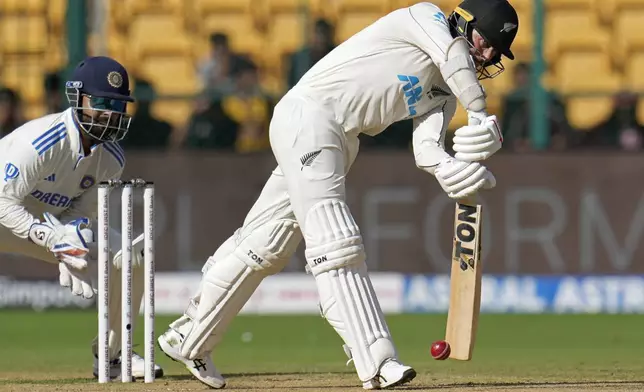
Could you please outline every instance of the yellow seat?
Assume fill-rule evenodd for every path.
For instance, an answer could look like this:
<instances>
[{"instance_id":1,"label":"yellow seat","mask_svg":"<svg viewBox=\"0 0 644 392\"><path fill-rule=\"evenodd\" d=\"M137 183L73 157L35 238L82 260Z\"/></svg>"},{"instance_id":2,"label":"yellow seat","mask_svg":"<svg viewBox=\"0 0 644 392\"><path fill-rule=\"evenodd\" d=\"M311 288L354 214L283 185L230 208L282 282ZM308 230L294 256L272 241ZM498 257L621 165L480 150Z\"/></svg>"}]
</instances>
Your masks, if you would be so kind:
<instances>
[{"instance_id":1,"label":"yellow seat","mask_svg":"<svg viewBox=\"0 0 644 392\"><path fill-rule=\"evenodd\" d=\"M617 13L631 11L644 11L644 2L640 0L597 0L595 5L597 14L602 22L608 24L613 23Z\"/></svg>"},{"instance_id":2,"label":"yellow seat","mask_svg":"<svg viewBox=\"0 0 644 392\"><path fill-rule=\"evenodd\" d=\"M127 40L131 47L133 58L140 58L153 55L165 55L190 56L191 50L191 42L179 19L169 15L142 15L134 20L130 28Z\"/></svg>"},{"instance_id":3,"label":"yellow seat","mask_svg":"<svg viewBox=\"0 0 644 392\"><path fill-rule=\"evenodd\" d=\"M455 0L435 0L430 2L437 6L448 16L456 7L461 1ZM391 9L396 9L409 7L422 1L418 0L391 0Z\"/></svg>"},{"instance_id":4,"label":"yellow seat","mask_svg":"<svg viewBox=\"0 0 644 392\"><path fill-rule=\"evenodd\" d=\"M170 123L175 129L183 127L187 124L193 110L193 102L188 99L178 99L176 100L155 100L151 106L151 112L154 117L164 120Z\"/></svg>"},{"instance_id":5,"label":"yellow seat","mask_svg":"<svg viewBox=\"0 0 644 392\"><path fill-rule=\"evenodd\" d=\"M564 93L577 92L597 92L601 93L614 92L621 88L621 76L611 70L610 57L601 52L585 52L583 53L574 53L564 54L556 64L556 73L557 81L560 91Z\"/></svg>"},{"instance_id":6,"label":"yellow seat","mask_svg":"<svg viewBox=\"0 0 644 392\"><path fill-rule=\"evenodd\" d=\"M50 71L55 71L66 67L68 59L68 55L66 46L62 40L52 40L49 45L45 53L44 58L45 58L44 62L47 70Z\"/></svg>"},{"instance_id":7,"label":"yellow seat","mask_svg":"<svg viewBox=\"0 0 644 392\"><path fill-rule=\"evenodd\" d=\"M202 32L206 35L218 32L225 33L228 35L231 47L235 51L243 53L257 53L261 51L265 44L263 35L257 29L255 25L255 21L251 16L241 13L233 13L229 14L210 14L204 19Z\"/></svg>"},{"instance_id":8,"label":"yellow seat","mask_svg":"<svg viewBox=\"0 0 644 392\"><path fill-rule=\"evenodd\" d=\"M585 130L589 129L599 124L611 115L613 108L612 97L597 96L599 97L572 97L567 99L566 104L566 116L570 124L576 129Z\"/></svg>"},{"instance_id":9,"label":"yellow seat","mask_svg":"<svg viewBox=\"0 0 644 392\"><path fill-rule=\"evenodd\" d=\"M184 57L150 57L137 66L136 71L151 83L159 95L189 95L197 93L200 88L194 64L191 59Z\"/></svg>"},{"instance_id":10,"label":"yellow seat","mask_svg":"<svg viewBox=\"0 0 644 392\"><path fill-rule=\"evenodd\" d=\"M115 4L111 7L114 9L119 9L131 15L135 15L149 13L153 14L168 13L173 13L178 16L182 13L186 2L183 0L119 0L119 4Z\"/></svg>"},{"instance_id":11,"label":"yellow seat","mask_svg":"<svg viewBox=\"0 0 644 392\"><path fill-rule=\"evenodd\" d=\"M285 12L300 12L304 10L311 10L311 8L315 7L314 1L290 0L264 0L265 9L269 14Z\"/></svg>"},{"instance_id":12,"label":"yellow seat","mask_svg":"<svg viewBox=\"0 0 644 392\"><path fill-rule=\"evenodd\" d=\"M352 12L359 12L363 11L368 12L378 12L383 14L389 11L391 7L391 0L336 0L330 4L335 8L337 13Z\"/></svg>"},{"instance_id":13,"label":"yellow seat","mask_svg":"<svg viewBox=\"0 0 644 392\"><path fill-rule=\"evenodd\" d=\"M519 17L519 27L517 35L512 45L512 50L517 60L525 60L531 57L534 43L533 34L533 15L531 9L517 9L517 13Z\"/></svg>"},{"instance_id":14,"label":"yellow seat","mask_svg":"<svg viewBox=\"0 0 644 392\"><path fill-rule=\"evenodd\" d=\"M170 15L180 20L183 20L188 2L181 0L120 0L117 2L111 2L110 5L111 22L115 24L119 29L126 29L132 22L136 20L139 15Z\"/></svg>"},{"instance_id":15,"label":"yellow seat","mask_svg":"<svg viewBox=\"0 0 644 392\"><path fill-rule=\"evenodd\" d=\"M32 103L41 101L44 95L44 86L45 62L38 56L29 56L21 58L8 58L3 61L2 69L2 79L1 84L15 90L20 96L25 103Z\"/></svg>"},{"instance_id":16,"label":"yellow seat","mask_svg":"<svg viewBox=\"0 0 644 392\"><path fill-rule=\"evenodd\" d=\"M41 15L45 13L47 9L48 0L2 0L0 3L0 13L5 14L15 14L17 13L24 14Z\"/></svg>"},{"instance_id":17,"label":"yellow seat","mask_svg":"<svg viewBox=\"0 0 644 392\"><path fill-rule=\"evenodd\" d=\"M585 12L565 10L553 13L547 17L546 23L545 40L545 55L548 60L554 61L559 57L560 53L570 50L577 51L608 51L610 44L610 38L608 32L599 25L591 12Z\"/></svg>"},{"instance_id":18,"label":"yellow seat","mask_svg":"<svg viewBox=\"0 0 644 392\"><path fill-rule=\"evenodd\" d=\"M572 97L567 100L566 110L568 119L574 128L587 129L606 119L612 109L611 96L621 88L621 76L611 70L609 57L600 52L595 53L573 53L562 56L557 64L556 75L560 92L564 93L593 94L586 96Z\"/></svg>"},{"instance_id":19,"label":"yellow seat","mask_svg":"<svg viewBox=\"0 0 644 392\"><path fill-rule=\"evenodd\" d=\"M127 61L128 56L129 48L127 36L116 33L108 34L107 47L108 53L115 58L120 59L124 59L121 61Z\"/></svg>"},{"instance_id":20,"label":"yellow seat","mask_svg":"<svg viewBox=\"0 0 644 392\"><path fill-rule=\"evenodd\" d=\"M8 16L0 18L0 51L6 53L14 53L19 54L44 52L47 47L48 35L47 23L45 18L40 16Z\"/></svg>"},{"instance_id":21,"label":"yellow seat","mask_svg":"<svg viewBox=\"0 0 644 392\"><path fill-rule=\"evenodd\" d=\"M644 50L644 9L640 12L628 12L620 13L615 20L612 40L614 61L622 66L632 52Z\"/></svg>"},{"instance_id":22,"label":"yellow seat","mask_svg":"<svg viewBox=\"0 0 644 392\"><path fill-rule=\"evenodd\" d=\"M344 14L338 22L336 26L336 42L339 43L343 42L350 38L357 33L373 23L383 16L381 13L370 13L365 12L361 13L356 13Z\"/></svg>"},{"instance_id":23,"label":"yellow seat","mask_svg":"<svg viewBox=\"0 0 644 392\"><path fill-rule=\"evenodd\" d=\"M194 10L200 15L206 15L212 13L234 12L235 13L248 13L252 11L252 8L260 6L261 1L255 0L194 0ZM178 0L183 1L185 0Z\"/></svg>"},{"instance_id":24,"label":"yellow seat","mask_svg":"<svg viewBox=\"0 0 644 392\"><path fill-rule=\"evenodd\" d=\"M625 70L625 78L628 82L630 89L634 91L644 91L644 52L639 52L632 55L626 65Z\"/></svg>"},{"instance_id":25,"label":"yellow seat","mask_svg":"<svg viewBox=\"0 0 644 392\"><path fill-rule=\"evenodd\" d=\"M596 0L545 0L545 7L547 11L551 11L564 9L573 10L590 10L594 9L595 4Z\"/></svg>"},{"instance_id":26,"label":"yellow seat","mask_svg":"<svg viewBox=\"0 0 644 392\"><path fill-rule=\"evenodd\" d=\"M47 18L50 29L55 32L62 32L66 17L67 4L67 0L48 0Z\"/></svg>"},{"instance_id":27,"label":"yellow seat","mask_svg":"<svg viewBox=\"0 0 644 392\"><path fill-rule=\"evenodd\" d=\"M273 16L274 22L269 30L267 38L273 52L278 56L288 53L294 52L300 49L305 43L307 24L307 20L306 16L298 13L286 13Z\"/></svg>"},{"instance_id":28,"label":"yellow seat","mask_svg":"<svg viewBox=\"0 0 644 392\"><path fill-rule=\"evenodd\" d=\"M520 12L523 11L523 12L532 14L534 6L534 0L511 0L510 2L515 9L516 9L519 16L521 19L521 15ZM520 20L521 23L524 20Z\"/></svg>"},{"instance_id":29,"label":"yellow seat","mask_svg":"<svg viewBox=\"0 0 644 392\"><path fill-rule=\"evenodd\" d=\"M328 1L324 0L263 0L261 3L261 7L254 7L255 13L267 26L269 28L276 24L274 17L279 14L288 13L303 13L313 20L320 17L328 16L329 12L325 12L328 8Z\"/></svg>"}]
</instances>

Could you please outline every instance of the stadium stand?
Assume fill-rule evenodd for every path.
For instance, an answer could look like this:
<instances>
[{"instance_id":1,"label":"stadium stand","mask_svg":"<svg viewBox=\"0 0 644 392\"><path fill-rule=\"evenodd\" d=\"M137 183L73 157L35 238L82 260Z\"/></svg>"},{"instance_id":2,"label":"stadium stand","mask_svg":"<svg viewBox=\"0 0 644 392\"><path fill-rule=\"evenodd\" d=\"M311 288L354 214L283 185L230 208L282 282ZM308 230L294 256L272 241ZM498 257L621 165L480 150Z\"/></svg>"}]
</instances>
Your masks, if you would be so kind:
<instances>
[{"instance_id":1,"label":"stadium stand","mask_svg":"<svg viewBox=\"0 0 644 392\"><path fill-rule=\"evenodd\" d=\"M112 0L108 19L109 32L106 46L109 53L124 62L134 74L151 80L161 95L182 95L195 93L200 89L194 69L208 52L208 36L215 31L229 34L232 49L252 57L262 70L262 82L269 92L282 93L284 88L284 57L304 44L311 20L322 15L335 24L336 41L340 42L391 10L413 4L414 0L118 0L118 6ZM548 64L548 73L544 80L549 87L557 87L558 92L571 95L567 98L569 116L573 127L587 127L603 120L610 110L610 96L622 88L626 79L633 88L641 90L644 86L640 73L644 62L644 0L545 0L546 18L544 51ZM2 0L0 4L0 81L19 92L25 102L32 107L28 114L38 115L43 106L42 72L58 69L66 63L65 32L65 0ZM532 0L513 0L521 21L521 27L514 49L519 61L529 61L532 55L533 35ZM511 89L511 76L505 76L485 82L493 111L499 108L500 96ZM164 117L178 126L187 119L190 108L188 103L169 110L173 101L160 101L159 106L165 109ZM434 0L446 13L458 4L458 0ZM464 112L459 109L454 127L465 122ZM101 37L90 37L90 45L97 40ZM577 94L606 94L581 97ZM511 71L512 63L508 61L504 64Z\"/></svg>"}]
</instances>

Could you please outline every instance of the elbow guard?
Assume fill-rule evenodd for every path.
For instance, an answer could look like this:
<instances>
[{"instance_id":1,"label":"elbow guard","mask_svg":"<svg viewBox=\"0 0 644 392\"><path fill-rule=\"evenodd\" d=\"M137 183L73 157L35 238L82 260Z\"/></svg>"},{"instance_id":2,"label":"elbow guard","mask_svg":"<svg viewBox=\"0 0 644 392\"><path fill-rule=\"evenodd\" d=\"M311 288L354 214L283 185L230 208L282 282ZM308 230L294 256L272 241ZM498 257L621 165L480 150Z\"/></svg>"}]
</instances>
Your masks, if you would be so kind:
<instances>
[{"instance_id":1,"label":"elbow guard","mask_svg":"<svg viewBox=\"0 0 644 392\"><path fill-rule=\"evenodd\" d=\"M440 71L444 79L454 94L465 109L469 111L485 111L487 107L486 100L486 94L479 82L477 76L474 63L469 53L467 42L464 38L456 38L450 45L447 50L445 63L440 67Z\"/></svg>"}]
</instances>

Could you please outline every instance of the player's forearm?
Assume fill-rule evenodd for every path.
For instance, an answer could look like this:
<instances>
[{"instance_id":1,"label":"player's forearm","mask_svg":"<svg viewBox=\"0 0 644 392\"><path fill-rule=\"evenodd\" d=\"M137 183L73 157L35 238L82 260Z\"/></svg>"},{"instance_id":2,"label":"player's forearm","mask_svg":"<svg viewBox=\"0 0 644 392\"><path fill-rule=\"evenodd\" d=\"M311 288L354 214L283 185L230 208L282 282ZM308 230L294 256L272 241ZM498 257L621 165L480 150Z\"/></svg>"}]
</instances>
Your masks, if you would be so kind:
<instances>
[{"instance_id":1,"label":"player's forearm","mask_svg":"<svg viewBox=\"0 0 644 392\"><path fill-rule=\"evenodd\" d=\"M442 160L451 157L444 149L442 146L429 140L425 140L417 146L414 144L416 166L421 169L433 175L435 169Z\"/></svg>"},{"instance_id":2,"label":"player's forearm","mask_svg":"<svg viewBox=\"0 0 644 392\"><path fill-rule=\"evenodd\" d=\"M443 124L438 124L438 119L442 123L443 120L435 117L444 115L441 112L427 118L415 128L412 141L413 145L414 155L417 167L433 175L435 167L443 160L451 156L445 151L444 144L444 134L441 128Z\"/></svg>"},{"instance_id":3,"label":"player's forearm","mask_svg":"<svg viewBox=\"0 0 644 392\"><path fill-rule=\"evenodd\" d=\"M20 204L13 200L2 197L0 197L0 225L1 225L9 229L15 235L26 240L31 226L37 219L31 214Z\"/></svg>"},{"instance_id":4,"label":"player's forearm","mask_svg":"<svg viewBox=\"0 0 644 392\"><path fill-rule=\"evenodd\" d=\"M417 167L433 175L436 167L441 161L451 157L445 150L444 143L448 125L454 115L456 108L456 103L452 100L448 100L441 106L419 117L414 119L414 128L412 140L415 159Z\"/></svg>"}]
</instances>

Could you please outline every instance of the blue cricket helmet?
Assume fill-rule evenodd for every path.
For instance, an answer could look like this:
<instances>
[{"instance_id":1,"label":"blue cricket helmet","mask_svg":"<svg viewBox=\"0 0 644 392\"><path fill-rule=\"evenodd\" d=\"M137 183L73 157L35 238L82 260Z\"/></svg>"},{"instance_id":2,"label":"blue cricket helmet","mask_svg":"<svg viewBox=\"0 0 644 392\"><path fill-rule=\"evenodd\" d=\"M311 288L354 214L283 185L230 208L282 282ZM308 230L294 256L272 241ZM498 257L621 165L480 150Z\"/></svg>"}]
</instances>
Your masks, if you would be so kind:
<instances>
[{"instance_id":1,"label":"blue cricket helmet","mask_svg":"<svg viewBox=\"0 0 644 392\"><path fill-rule=\"evenodd\" d=\"M70 80L66 82L66 94L71 107L75 109L76 119L84 132L100 142L117 141L122 140L128 132L131 120L131 116L127 112L127 103L136 101L131 95L129 77L125 67L115 60L104 56L88 57L78 64L74 71ZM82 97L87 97L86 101Z\"/></svg>"}]
</instances>

